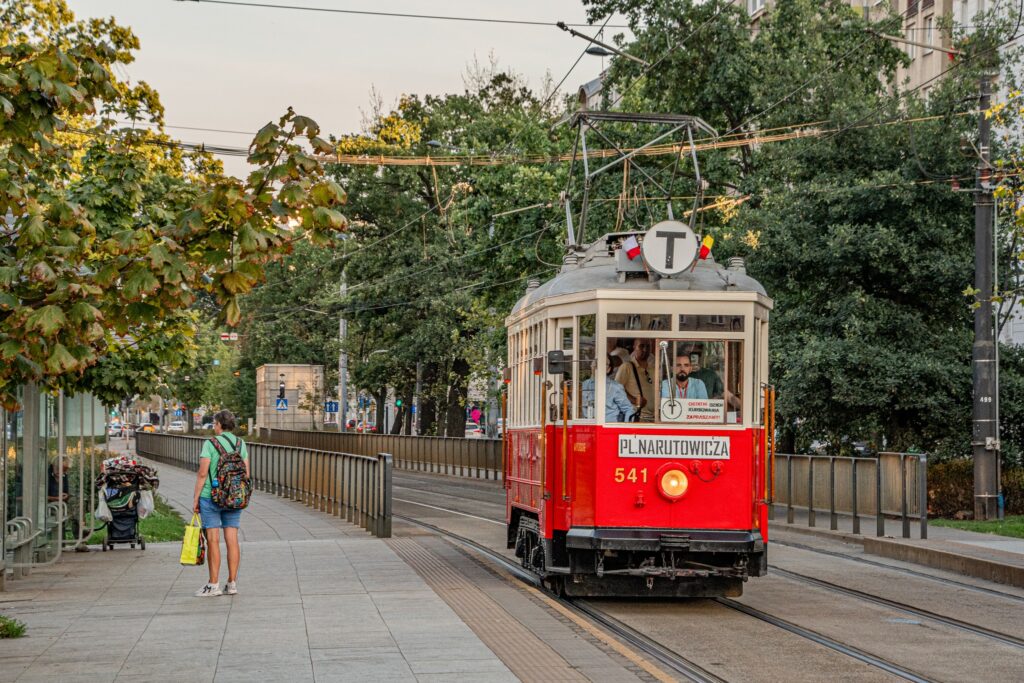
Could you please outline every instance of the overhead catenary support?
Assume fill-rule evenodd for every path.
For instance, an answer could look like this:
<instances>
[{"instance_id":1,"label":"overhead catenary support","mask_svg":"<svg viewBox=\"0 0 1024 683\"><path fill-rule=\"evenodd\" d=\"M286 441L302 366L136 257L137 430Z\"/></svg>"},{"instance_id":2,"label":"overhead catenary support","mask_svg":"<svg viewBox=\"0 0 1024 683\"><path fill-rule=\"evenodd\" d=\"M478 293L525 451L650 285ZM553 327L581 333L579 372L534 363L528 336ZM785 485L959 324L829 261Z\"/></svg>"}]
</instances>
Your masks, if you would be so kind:
<instances>
[{"instance_id":1,"label":"overhead catenary support","mask_svg":"<svg viewBox=\"0 0 1024 683\"><path fill-rule=\"evenodd\" d=\"M603 48L617 55L635 62L649 68L651 66L648 62L608 44L570 28L565 22L558 22L556 25L561 29L569 33L574 37L579 37L593 44Z\"/></svg>"},{"instance_id":2,"label":"overhead catenary support","mask_svg":"<svg viewBox=\"0 0 1024 683\"><path fill-rule=\"evenodd\" d=\"M990 119L985 115L991 104L991 76L983 75L981 79L979 103L979 158L976 178L975 199L975 285L977 304L974 313L974 339L972 351L973 383L973 410L972 451L974 463L974 519L979 520L998 519L1000 512L999 456L1000 452L999 437L996 431L997 420L995 335L992 306L993 294L993 211L994 203L990 157Z\"/></svg>"}]
</instances>

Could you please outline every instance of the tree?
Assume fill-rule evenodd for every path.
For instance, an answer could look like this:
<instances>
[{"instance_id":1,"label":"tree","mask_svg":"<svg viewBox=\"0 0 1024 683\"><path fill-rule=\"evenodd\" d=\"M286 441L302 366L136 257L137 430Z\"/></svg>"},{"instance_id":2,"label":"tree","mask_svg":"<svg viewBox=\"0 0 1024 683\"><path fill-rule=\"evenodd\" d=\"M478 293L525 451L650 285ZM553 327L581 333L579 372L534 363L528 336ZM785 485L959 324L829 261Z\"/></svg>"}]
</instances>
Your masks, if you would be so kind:
<instances>
[{"instance_id":1,"label":"tree","mask_svg":"<svg viewBox=\"0 0 1024 683\"><path fill-rule=\"evenodd\" d=\"M565 179L563 166L506 165L495 167L455 166L336 167L331 173L349 194L350 238L345 244L344 261L348 292L342 312L350 322L347 348L355 384L376 396L380 420L388 387L410 404L419 368L423 390L419 402L421 432L463 436L469 378L494 371L504 357L504 335L497 332L501 319L520 295L527 275L551 268L537 260L556 258L559 229L549 229L561 212L554 206L497 217L500 213L557 197ZM568 144L559 131L550 133L553 112L513 76L493 69L478 71L464 94L402 98L394 112L377 111L366 133L341 137L337 144L340 152L393 155L470 154L482 157L564 152ZM399 411L395 430L405 431L407 411Z\"/></svg>"},{"instance_id":2,"label":"tree","mask_svg":"<svg viewBox=\"0 0 1024 683\"><path fill-rule=\"evenodd\" d=\"M964 46L967 53L932 90L927 104L894 81L904 54L878 34L900 33L898 16L868 23L843 0L776 2L751 36L746 13L726 1L669 3L644 0L586 0L593 21L619 11L626 15L637 38L626 49L657 65L657 80L631 61L614 60L610 80L628 108L692 113L705 118L722 133L751 133L813 123L814 138L708 153L701 161L710 192L750 197L733 217L709 215L703 229L716 236L716 256L747 255L750 269L775 300L771 362L786 450L823 438L839 451L860 439L891 448L917 446L948 453L959 452L968 439L970 404L970 309L957 294L970 284L973 213L969 196L955 191L953 177L971 184L973 161L960 154L961 140L970 140L975 123L962 103L975 94L978 72L995 64L998 29L977 31ZM929 114L935 119L899 123ZM666 50L666 35L679 41Z\"/></svg>"},{"instance_id":3,"label":"tree","mask_svg":"<svg viewBox=\"0 0 1024 683\"><path fill-rule=\"evenodd\" d=\"M304 239L327 245L346 225L338 208L345 198L342 188L322 175L320 163L296 142L303 139L315 151L331 151L313 120L291 112L260 130L250 148L250 161L259 167L246 181L222 177L199 158L188 173L177 155L152 164L152 146L168 145L166 138L115 126L110 113L146 114L158 123L162 113L154 92L146 87L130 89L112 75L114 65L129 63L139 41L112 20L76 21L64 2L0 1L0 150L0 215L10 215L0 240L0 403L9 407L16 404L15 387L26 382L106 393L123 389L104 380L156 374L171 357L154 355L163 345L125 359L132 369L88 373L106 353L131 346L167 324L179 324L200 291L208 291L222 308L224 321L234 326L241 318L237 298L261 281L265 265L290 251L294 242ZM85 121L86 149L83 153L64 133L70 121ZM156 360L147 370L140 364Z\"/></svg>"}]
</instances>

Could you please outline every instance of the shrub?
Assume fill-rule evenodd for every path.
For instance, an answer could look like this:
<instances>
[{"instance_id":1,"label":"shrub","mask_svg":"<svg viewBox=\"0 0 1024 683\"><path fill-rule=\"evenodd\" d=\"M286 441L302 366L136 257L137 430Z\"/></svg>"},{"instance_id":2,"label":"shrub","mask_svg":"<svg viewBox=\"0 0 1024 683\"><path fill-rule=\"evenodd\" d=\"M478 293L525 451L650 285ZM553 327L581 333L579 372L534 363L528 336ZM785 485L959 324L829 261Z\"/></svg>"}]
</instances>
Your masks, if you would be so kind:
<instances>
[{"instance_id":1,"label":"shrub","mask_svg":"<svg viewBox=\"0 0 1024 683\"><path fill-rule=\"evenodd\" d=\"M960 519L969 519L973 517L974 502L973 495L973 459L958 459L930 464L928 471L928 483L929 515L937 517ZM1005 515L1017 515L1024 514L1024 468L1009 468L1003 470L1001 483L1004 496Z\"/></svg>"},{"instance_id":2,"label":"shrub","mask_svg":"<svg viewBox=\"0 0 1024 683\"><path fill-rule=\"evenodd\" d=\"M11 618L0 615L0 639L7 638L18 638L24 635L27 627L21 622Z\"/></svg>"},{"instance_id":3,"label":"shrub","mask_svg":"<svg viewBox=\"0 0 1024 683\"><path fill-rule=\"evenodd\" d=\"M961 519L971 516L973 509L973 461L968 459L959 459L931 464L928 469L928 506L930 516Z\"/></svg>"}]
</instances>

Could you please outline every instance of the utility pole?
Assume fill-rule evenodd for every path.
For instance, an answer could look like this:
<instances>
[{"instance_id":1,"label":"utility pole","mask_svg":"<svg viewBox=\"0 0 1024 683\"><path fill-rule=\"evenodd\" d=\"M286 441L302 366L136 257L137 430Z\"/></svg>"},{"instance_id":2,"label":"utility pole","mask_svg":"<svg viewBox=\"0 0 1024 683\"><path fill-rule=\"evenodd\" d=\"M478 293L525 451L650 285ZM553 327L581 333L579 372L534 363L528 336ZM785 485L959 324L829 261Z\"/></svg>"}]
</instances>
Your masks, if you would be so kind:
<instances>
[{"instance_id":1,"label":"utility pole","mask_svg":"<svg viewBox=\"0 0 1024 683\"><path fill-rule=\"evenodd\" d=\"M416 373L415 394L413 404L413 408L415 412L413 417L414 421L414 434L420 436L420 425L421 407L422 403L421 399L422 385L422 362L418 361L416 365Z\"/></svg>"},{"instance_id":2,"label":"utility pole","mask_svg":"<svg viewBox=\"0 0 1024 683\"><path fill-rule=\"evenodd\" d=\"M344 431L347 424L347 354L345 350L345 345L347 333L347 322L342 311L339 321L339 338L340 342L338 368L339 375L338 386L339 418L338 432ZM343 278L340 288L340 294L343 303L347 293L347 286Z\"/></svg>"},{"instance_id":3,"label":"utility pole","mask_svg":"<svg viewBox=\"0 0 1024 683\"><path fill-rule=\"evenodd\" d=\"M990 146L990 120L984 115L991 105L991 77L987 73L981 77L979 104L979 160L976 177L975 200L975 287L979 304L974 313L974 340L972 352L973 382L973 413L972 450L974 462L974 519L979 520L991 520L999 517L999 440L996 431L997 420L995 339L993 321L992 299L994 291L993 280L993 216L994 200L991 181Z\"/></svg>"}]
</instances>

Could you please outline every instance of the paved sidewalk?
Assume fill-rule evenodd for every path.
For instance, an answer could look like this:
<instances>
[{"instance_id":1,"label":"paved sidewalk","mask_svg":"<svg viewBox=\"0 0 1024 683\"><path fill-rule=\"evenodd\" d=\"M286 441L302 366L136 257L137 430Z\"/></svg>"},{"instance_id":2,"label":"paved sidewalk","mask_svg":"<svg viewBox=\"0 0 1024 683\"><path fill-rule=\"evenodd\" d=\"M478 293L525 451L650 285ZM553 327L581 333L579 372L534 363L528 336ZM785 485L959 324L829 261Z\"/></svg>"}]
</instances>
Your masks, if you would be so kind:
<instances>
[{"instance_id":1,"label":"paved sidewalk","mask_svg":"<svg viewBox=\"0 0 1024 683\"><path fill-rule=\"evenodd\" d=\"M179 543L149 544L145 552L121 546L107 553L65 554L57 565L35 570L30 577L8 583L9 591L0 595L0 612L27 623L27 637L0 642L0 681L216 681L285 679L289 681L516 681L504 664L386 543L345 522L267 493L256 492L242 523L243 553L238 596L198 599L191 594L205 583L207 568L178 565ZM194 474L160 464L161 494L182 510L190 505Z\"/></svg>"}]
</instances>

